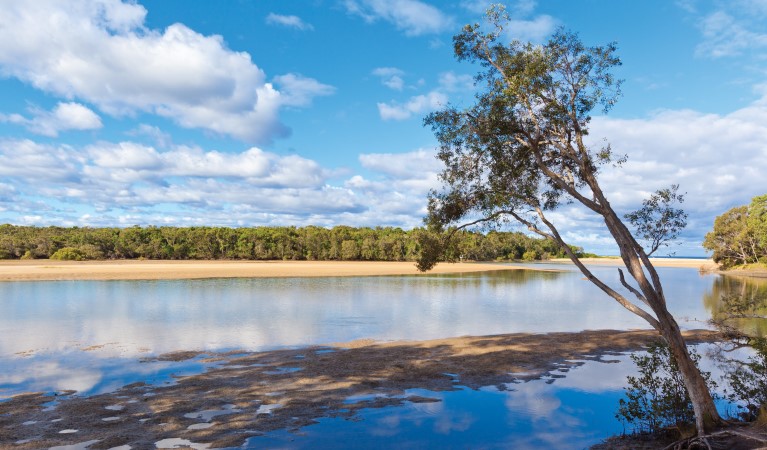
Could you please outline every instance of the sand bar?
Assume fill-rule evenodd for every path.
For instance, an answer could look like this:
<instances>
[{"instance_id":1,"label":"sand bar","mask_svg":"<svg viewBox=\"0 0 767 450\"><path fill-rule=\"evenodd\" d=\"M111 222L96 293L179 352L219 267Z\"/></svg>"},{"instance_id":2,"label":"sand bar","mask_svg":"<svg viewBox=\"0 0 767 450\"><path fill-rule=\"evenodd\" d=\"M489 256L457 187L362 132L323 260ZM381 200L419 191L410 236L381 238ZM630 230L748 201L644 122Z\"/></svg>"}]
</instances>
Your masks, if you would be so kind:
<instances>
[{"instance_id":1,"label":"sand bar","mask_svg":"<svg viewBox=\"0 0 767 450\"><path fill-rule=\"evenodd\" d=\"M650 258L650 260L655 267L670 267L691 268L711 270L716 270L718 266L712 259L682 258ZM590 265L597 265L622 266L622 260L617 257L607 257L603 258L582 258L583 262ZM569 259L553 259L552 262L570 263Z\"/></svg>"},{"instance_id":2,"label":"sand bar","mask_svg":"<svg viewBox=\"0 0 767 450\"><path fill-rule=\"evenodd\" d=\"M413 262L322 261L166 261L132 260L75 262L71 261L36 260L0 260L0 281L86 280L139 280L225 278L292 277L363 276L404 275L420 275ZM429 274L461 273L503 270L516 270L520 268L496 263L439 263ZM692 259L652 258L653 264L659 267L676 267L716 269L716 265L712 260ZM621 260L615 258L586 258L583 262L596 265L619 265ZM550 262L569 263L567 259L557 259ZM539 265L533 269L545 271L545 266Z\"/></svg>"},{"instance_id":3,"label":"sand bar","mask_svg":"<svg viewBox=\"0 0 767 450\"><path fill-rule=\"evenodd\" d=\"M83 262L40 260L15 261L0 261L0 281L84 280L146 280L169 279L289 277L368 276L397 275L415 275L420 273L412 262L310 261L149 261L145 260L89 261ZM430 274L475 272L497 270L517 270L509 266L487 263L456 263L452 264L439 264Z\"/></svg>"}]
</instances>

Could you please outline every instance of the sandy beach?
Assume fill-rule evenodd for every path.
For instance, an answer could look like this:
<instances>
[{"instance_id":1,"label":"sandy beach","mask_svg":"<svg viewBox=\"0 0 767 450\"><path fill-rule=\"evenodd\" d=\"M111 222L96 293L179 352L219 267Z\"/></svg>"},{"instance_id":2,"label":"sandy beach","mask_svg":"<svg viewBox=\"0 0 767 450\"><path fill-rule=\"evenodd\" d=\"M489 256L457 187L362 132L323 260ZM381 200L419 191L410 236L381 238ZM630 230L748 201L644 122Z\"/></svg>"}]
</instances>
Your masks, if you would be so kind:
<instances>
[{"instance_id":1,"label":"sandy beach","mask_svg":"<svg viewBox=\"0 0 767 450\"><path fill-rule=\"evenodd\" d=\"M413 262L321 261L152 261L144 260L88 261L83 262L42 260L0 260L0 281L86 280L147 280L170 279L228 278L287 277L368 276L403 275L416 275L420 273ZM438 264L429 274L461 273L503 270L518 270L519 268L501 264L464 262ZM715 264L710 260L690 259L653 259L658 267L684 267L699 268L703 266L715 268ZM583 260L590 264L618 264L620 260L596 258ZM553 262L570 262L567 260L554 260Z\"/></svg>"},{"instance_id":2,"label":"sandy beach","mask_svg":"<svg viewBox=\"0 0 767 450\"><path fill-rule=\"evenodd\" d=\"M711 270L716 270L718 266L712 259L680 258L649 258L655 267L670 267L691 268ZM606 257L604 258L582 258L583 262L590 265L621 265L622 261L617 257ZM553 259L552 262L570 263L569 259Z\"/></svg>"}]
</instances>

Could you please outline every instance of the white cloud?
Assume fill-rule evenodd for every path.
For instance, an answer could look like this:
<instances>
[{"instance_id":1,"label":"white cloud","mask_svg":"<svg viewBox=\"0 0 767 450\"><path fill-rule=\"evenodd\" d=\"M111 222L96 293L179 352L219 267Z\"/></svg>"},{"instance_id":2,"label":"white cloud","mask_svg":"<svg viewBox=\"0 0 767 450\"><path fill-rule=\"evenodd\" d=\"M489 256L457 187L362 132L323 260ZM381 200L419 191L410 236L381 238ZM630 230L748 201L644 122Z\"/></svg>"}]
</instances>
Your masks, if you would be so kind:
<instances>
[{"instance_id":1,"label":"white cloud","mask_svg":"<svg viewBox=\"0 0 767 450\"><path fill-rule=\"evenodd\" d=\"M229 50L220 36L204 36L177 22L163 30L148 29L144 23L147 12L141 5L113 0L81 0L62 3L52 0L40 0L33 2L11 2L0 9L0 22L7 24L0 28L0 69L4 75L15 77L43 91L68 98L84 99L108 114L119 115L142 111L166 117L187 128L202 128L250 142L265 142L287 133L287 129L278 121L278 109L285 104L295 106L295 95L281 95L266 79L264 72L251 61L250 54Z\"/></svg>"},{"instance_id":2,"label":"white cloud","mask_svg":"<svg viewBox=\"0 0 767 450\"><path fill-rule=\"evenodd\" d=\"M726 115L706 114L688 110L662 111L648 118L628 120L605 117L595 117L592 122L590 136L594 145L602 145L601 137L607 138L616 154L628 154L629 160L621 168L605 167L599 181L612 204L621 214L641 207L641 201L654 191L675 184L680 184L680 190L687 193L683 207L689 215L687 228L682 237L688 250L697 251L705 233L711 230L714 218L732 207L749 203L752 197L765 193L764 175L767 171L767 101L763 100ZM603 234L598 223L591 225L582 222L572 225L570 230L584 237L574 244L589 247L591 233Z\"/></svg>"},{"instance_id":3,"label":"white cloud","mask_svg":"<svg viewBox=\"0 0 767 450\"><path fill-rule=\"evenodd\" d=\"M364 168L398 179L410 179L427 178L441 170L442 166L441 162L437 160L435 151L432 149L420 149L405 153L382 153L360 154L359 161Z\"/></svg>"},{"instance_id":4,"label":"white cloud","mask_svg":"<svg viewBox=\"0 0 767 450\"><path fill-rule=\"evenodd\" d=\"M440 73L438 82L441 88L447 92L466 91L474 91L474 78L470 75L458 75L450 71L448 72Z\"/></svg>"},{"instance_id":5,"label":"white cloud","mask_svg":"<svg viewBox=\"0 0 767 450\"><path fill-rule=\"evenodd\" d=\"M133 130L126 133L131 136L146 136L152 139L158 147L165 148L172 144L172 138L170 134L162 131L159 127L153 126L146 124L141 124Z\"/></svg>"},{"instance_id":6,"label":"white cloud","mask_svg":"<svg viewBox=\"0 0 767 450\"><path fill-rule=\"evenodd\" d=\"M77 130L92 130L102 128L102 123L100 117L95 113L84 105L74 102L59 102L52 111L47 111L37 108L29 108L32 114L32 118L26 118L18 114L4 115L0 113L0 122L8 122L25 126L31 132L51 137L57 137L60 131Z\"/></svg>"},{"instance_id":7,"label":"white cloud","mask_svg":"<svg viewBox=\"0 0 767 450\"><path fill-rule=\"evenodd\" d=\"M427 191L438 186L437 173L441 167L430 148L402 154L390 153L360 155L360 163L368 173L365 177L353 174L339 185L329 185L332 172L313 161L296 155L283 156L253 148L241 152L231 153L174 145L165 150L134 142L102 142L81 148L63 145L46 145L27 140L0 140L0 178L7 181L0 185L0 207L10 223L104 226L146 224L249 226L256 225L311 225L330 226L340 224L363 226L389 225L409 228L420 225L425 209Z\"/></svg>"},{"instance_id":8,"label":"white cloud","mask_svg":"<svg viewBox=\"0 0 767 450\"><path fill-rule=\"evenodd\" d=\"M274 82L282 88L280 104L288 106L304 107L310 105L314 97L331 95L335 92L335 88L331 86L323 84L311 78L304 77L298 74L287 74L274 77Z\"/></svg>"},{"instance_id":9,"label":"white cloud","mask_svg":"<svg viewBox=\"0 0 767 450\"><path fill-rule=\"evenodd\" d=\"M374 22L380 19L390 22L409 36L416 36L441 32L453 28L453 20L435 7L418 0L346 0L345 5L348 12L358 15L368 22Z\"/></svg>"},{"instance_id":10,"label":"white cloud","mask_svg":"<svg viewBox=\"0 0 767 450\"><path fill-rule=\"evenodd\" d=\"M414 96L404 103L391 102L389 103L377 103L380 117L384 120L404 120L408 119L415 114L420 114L436 110L446 105L448 101L448 97L445 94L438 91L432 91L427 94Z\"/></svg>"},{"instance_id":11,"label":"white cloud","mask_svg":"<svg viewBox=\"0 0 767 450\"><path fill-rule=\"evenodd\" d=\"M404 71L393 67L380 67L373 70L372 74L380 78L382 83L383 84L391 89L401 91L404 86L404 81L402 77L404 75Z\"/></svg>"},{"instance_id":12,"label":"white cloud","mask_svg":"<svg viewBox=\"0 0 767 450\"><path fill-rule=\"evenodd\" d=\"M270 13L265 19L267 24L285 26L290 28L294 28L303 31L309 31L315 29L312 25L305 22L299 17L294 15L281 15L274 13Z\"/></svg>"},{"instance_id":13,"label":"white cloud","mask_svg":"<svg viewBox=\"0 0 767 450\"><path fill-rule=\"evenodd\" d=\"M509 39L514 40L538 42L544 41L555 29L559 23L557 19L549 15L543 15L533 16L538 3L534 0L519 0L506 3L506 11L511 19L506 27L506 34ZM484 14L492 4L497 2L490 0L463 0L460 5L472 13L479 14Z\"/></svg>"},{"instance_id":14,"label":"white cloud","mask_svg":"<svg viewBox=\"0 0 767 450\"><path fill-rule=\"evenodd\" d=\"M696 55L717 58L738 55L747 49L767 47L767 33L761 33L748 30L745 24L724 11L717 11L703 18L700 23L700 27L704 39L696 49Z\"/></svg>"},{"instance_id":15,"label":"white cloud","mask_svg":"<svg viewBox=\"0 0 767 450\"><path fill-rule=\"evenodd\" d=\"M524 42L528 41L537 42L542 42L554 31L558 24L557 18L547 15L541 15L531 19L512 19L507 26L508 36L512 39L516 39Z\"/></svg>"}]
</instances>

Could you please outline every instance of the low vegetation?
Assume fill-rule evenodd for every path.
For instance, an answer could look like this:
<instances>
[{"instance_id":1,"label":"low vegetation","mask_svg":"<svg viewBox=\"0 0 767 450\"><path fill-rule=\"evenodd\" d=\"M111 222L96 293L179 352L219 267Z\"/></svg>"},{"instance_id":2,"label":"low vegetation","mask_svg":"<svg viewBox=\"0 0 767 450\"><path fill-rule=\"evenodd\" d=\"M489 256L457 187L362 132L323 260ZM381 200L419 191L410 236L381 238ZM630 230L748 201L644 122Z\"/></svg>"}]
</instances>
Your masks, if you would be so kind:
<instances>
[{"instance_id":1,"label":"low vegetation","mask_svg":"<svg viewBox=\"0 0 767 450\"><path fill-rule=\"evenodd\" d=\"M230 228L226 227L136 227L120 228L40 227L0 225L0 259L31 259L46 258L64 260L141 259L188 260L236 259L241 260L357 260L380 261L414 261L419 257L425 230L419 228L408 231L392 227L358 228L339 226L328 228L310 226L301 228L283 227ZM492 232L485 233L462 231L456 235L453 258L465 260L539 260L565 256L561 249L549 241L530 237L518 232ZM583 256L582 248L572 248Z\"/></svg>"},{"instance_id":2,"label":"low vegetation","mask_svg":"<svg viewBox=\"0 0 767 450\"><path fill-rule=\"evenodd\" d=\"M625 388L626 400L620 399L616 418L630 425L638 432L658 433L673 429L682 437L694 434L695 418L692 403L687 393L678 367L667 345L659 341L649 346L646 354L635 354L630 356L638 368L639 375L627 377L629 387ZM715 389L716 385L710 378L710 373L702 372L711 390ZM700 358L694 350L690 349L691 359L697 364Z\"/></svg>"}]
</instances>

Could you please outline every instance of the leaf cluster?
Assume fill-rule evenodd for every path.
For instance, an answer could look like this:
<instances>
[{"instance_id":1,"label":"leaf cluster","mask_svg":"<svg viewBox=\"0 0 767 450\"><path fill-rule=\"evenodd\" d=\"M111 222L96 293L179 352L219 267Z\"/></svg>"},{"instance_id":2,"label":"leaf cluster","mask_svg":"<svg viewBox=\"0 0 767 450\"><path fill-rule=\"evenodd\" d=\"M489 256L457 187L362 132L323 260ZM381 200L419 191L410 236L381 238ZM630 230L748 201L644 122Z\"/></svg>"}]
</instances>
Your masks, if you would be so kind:
<instances>
[{"instance_id":1,"label":"leaf cluster","mask_svg":"<svg viewBox=\"0 0 767 450\"><path fill-rule=\"evenodd\" d=\"M649 244L648 256L656 252L660 248L667 245L678 237L679 233L687 224L687 213L673 205L684 203L684 194L678 193L679 185L675 184L669 188L658 190L647 199L643 201L643 206L639 210L629 213L624 216L635 229L635 236Z\"/></svg>"},{"instance_id":2,"label":"leaf cluster","mask_svg":"<svg viewBox=\"0 0 767 450\"><path fill-rule=\"evenodd\" d=\"M456 59L478 63L484 69L476 78L478 84L484 84L485 89L478 93L476 103L464 111L451 106L426 116L425 125L431 127L440 144L439 159L446 165L441 177L446 190L430 193L428 224L438 229L473 214L482 215L487 221L500 222L536 208L550 210L571 199L564 195L585 186L587 180L597 172L598 165L610 161L612 156L609 146L592 152L581 141L588 132L591 110L600 105L605 111L614 104L620 93L620 82L613 77L611 69L620 64L615 45L585 47L576 34L559 29L544 46L514 41L507 45L502 41L503 29L508 18L501 6L488 11L488 19L494 30L485 33L479 24L468 25L453 39Z\"/></svg>"}]
</instances>

